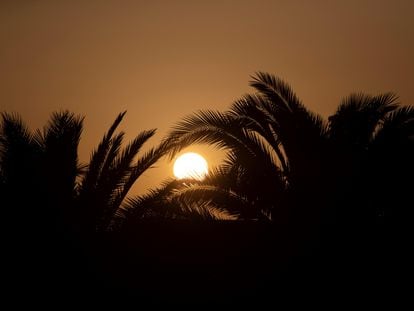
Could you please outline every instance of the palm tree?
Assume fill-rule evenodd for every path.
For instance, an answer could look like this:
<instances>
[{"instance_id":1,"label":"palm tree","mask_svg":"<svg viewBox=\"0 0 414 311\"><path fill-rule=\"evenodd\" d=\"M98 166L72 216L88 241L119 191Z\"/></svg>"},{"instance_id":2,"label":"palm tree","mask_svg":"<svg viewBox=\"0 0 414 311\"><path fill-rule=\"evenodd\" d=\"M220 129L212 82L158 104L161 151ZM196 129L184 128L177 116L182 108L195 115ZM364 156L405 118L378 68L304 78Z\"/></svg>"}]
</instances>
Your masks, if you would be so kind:
<instances>
[{"instance_id":1,"label":"palm tree","mask_svg":"<svg viewBox=\"0 0 414 311\"><path fill-rule=\"evenodd\" d=\"M166 152L167 144L164 143L146 152L139 158L135 158L141 147L156 131L142 131L126 148L121 148L123 133L113 134L126 113L119 115L98 147L93 153L89 165L85 167L79 164L77 153L84 119L69 112L60 112L52 115L50 121L43 129L32 133L17 114L1 113L2 121L0 125L0 198L6 235L3 247L4 258L11 273L10 281L19 282L42 279L45 284L51 284L60 288L73 285L86 290L86 285L78 283L82 280L90 281L91 267L88 263L99 261L99 244L96 239L96 232L111 228L112 217L124 202L127 194L133 184L140 175L149 168Z\"/></svg>"},{"instance_id":2,"label":"palm tree","mask_svg":"<svg viewBox=\"0 0 414 311\"><path fill-rule=\"evenodd\" d=\"M337 196L336 206L341 207L341 218L346 219L374 220L380 217L389 219L401 213L400 208L406 205L410 198L407 196L410 192L407 181L414 172L412 160L414 153L414 106L402 106L397 102L397 98L392 92L375 96L371 96L360 94L354 94L344 99L337 109L336 113L329 118L329 130L330 138L336 151ZM401 221L405 217L398 216ZM407 209L403 214L407 215Z\"/></svg>"},{"instance_id":3,"label":"palm tree","mask_svg":"<svg viewBox=\"0 0 414 311\"><path fill-rule=\"evenodd\" d=\"M156 161L166 154L168 147L168 142L163 142L159 146L152 148L136 159L137 156L145 142L155 134L155 130L141 131L123 150L121 147L123 140L124 132L114 134L125 114L125 112L119 114L110 128L101 141L96 150L92 153L90 162L83 177L80 182L78 191L79 191L77 199L79 211L83 220L82 221L85 230L94 231L104 231L110 229L115 215L122 206L129 191L134 183L143 173L154 165Z\"/></svg>"},{"instance_id":4,"label":"palm tree","mask_svg":"<svg viewBox=\"0 0 414 311\"><path fill-rule=\"evenodd\" d=\"M46 283L58 281L56 271L65 262L65 269L58 273L60 277L74 265L72 260L76 256L71 246L73 241L72 237L69 233L70 224L69 217L73 201L75 186L74 181L79 172L79 166L77 156L77 148L82 128L82 118L68 112L59 112L52 115L48 125L43 130L32 133L17 114L2 113L0 127L0 167L2 183L0 197L3 214L3 225L6 235L4 249L5 257L10 260L9 265L10 269L13 273L13 280L26 280L42 278Z\"/></svg>"},{"instance_id":5,"label":"palm tree","mask_svg":"<svg viewBox=\"0 0 414 311\"><path fill-rule=\"evenodd\" d=\"M83 118L65 111L53 114L49 123L44 129L33 134L31 132L18 115L14 114L2 113L0 152L2 179L4 194L3 201L13 215L12 220L23 222L25 218L24 226L30 226L30 222L38 228L45 227L47 223L52 223L51 218L63 220L63 213L67 213L74 195L75 180L79 172L79 165L77 155L77 150L82 130Z\"/></svg>"},{"instance_id":6,"label":"palm tree","mask_svg":"<svg viewBox=\"0 0 414 311\"><path fill-rule=\"evenodd\" d=\"M234 103L229 111L224 112L210 111L201 111L186 118L175 126L167 138L173 142L171 157L183 148L195 143L208 143L227 151L227 157L223 165L199 185L194 185L185 191L194 197L208 195L213 201L224 196L239 201L234 205L240 207L239 215L243 218L269 219L275 222L285 222L291 212L285 208L288 204L291 210L302 207L304 202L311 204L318 199L317 188L308 186L321 182L321 171L328 144L327 125L320 117L307 110L288 85L280 79L260 71L249 84L257 90L256 94L246 95Z\"/></svg>"},{"instance_id":7,"label":"palm tree","mask_svg":"<svg viewBox=\"0 0 414 311\"><path fill-rule=\"evenodd\" d=\"M63 112L53 113L49 122L42 130L37 130L33 137L40 150L41 155L40 162L41 171L37 177L39 182L43 185L44 192L42 194L47 204L57 212L60 213L61 221L69 225L73 222L73 206L75 202L77 184L77 180L83 169L83 165L80 164L78 157L78 148L83 128L83 117L75 115L67 111Z\"/></svg>"},{"instance_id":8,"label":"palm tree","mask_svg":"<svg viewBox=\"0 0 414 311\"><path fill-rule=\"evenodd\" d=\"M334 115L326 122L319 116L307 110L288 85L278 78L259 71L250 84L257 92L252 95L246 95L232 105L231 109L225 112L201 111L186 118L175 126L167 138L174 143L170 153L172 157L183 148L195 143L207 143L227 151L227 157L222 167L203 182L181 189L186 196L197 200L201 197L212 200L223 197L223 191L228 198L238 198L241 217L260 219L267 218L275 222L298 218L308 223L322 218L330 222L344 215L344 209L353 218L365 218L362 211L367 199L378 186L379 180L389 187L391 182L383 178L373 181L378 174L380 161L385 161L384 156L394 152L392 160L404 156L403 166L412 171L407 155L413 156L413 107L399 107L393 94L386 94L373 97L362 95L352 95L344 100ZM371 193L362 186L370 182ZM396 178L401 175L388 174L386 178ZM246 213L246 206L256 212ZM364 193L364 201L357 197ZM335 205L344 207L336 210Z\"/></svg>"},{"instance_id":9,"label":"palm tree","mask_svg":"<svg viewBox=\"0 0 414 311\"><path fill-rule=\"evenodd\" d=\"M6 194L15 184L22 184L25 180L24 176L31 177L28 173L32 173L33 168L31 167L39 152L38 147L34 141L33 136L27 127L17 114L1 113L2 119L0 134L0 159L3 184L7 189Z\"/></svg>"},{"instance_id":10,"label":"palm tree","mask_svg":"<svg viewBox=\"0 0 414 311\"><path fill-rule=\"evenodd\" d=\"M80 166L77 152L83 125L83 118L67 111L53 114L48 124L41 130L32 133L17 114L2 113L0 144L0 175L2 200L11 212L11 218L18 221L28 220L23 226L46 228L55 223L57 228L61 228L62 221L67 229L83 232L109 229L114 215L124 202L129 191L136 180L162 156L167 152L168 146L167 141L145 152L140 158L136 158L144 143L155 134L155 130L143 131L124 148L122 148L124 133L114 134L126 112L120 113L92 155L88 166Z\"/></svg>"}]
</instances>

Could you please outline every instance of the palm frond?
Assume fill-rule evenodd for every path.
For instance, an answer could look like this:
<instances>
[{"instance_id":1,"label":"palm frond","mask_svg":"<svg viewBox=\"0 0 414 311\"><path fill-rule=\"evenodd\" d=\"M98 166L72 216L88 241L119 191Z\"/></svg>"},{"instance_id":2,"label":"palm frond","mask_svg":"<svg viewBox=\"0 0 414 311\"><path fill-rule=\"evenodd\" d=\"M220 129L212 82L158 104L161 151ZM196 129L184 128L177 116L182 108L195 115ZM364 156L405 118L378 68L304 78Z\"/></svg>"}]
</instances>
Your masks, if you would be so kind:
<instances>
[{"instance_id":1,"label":"palm frond","mask_svg":"<svg viewBox=\"0 0 414 311\"><path fill-rule=\"evenodd\" d=\"M375 134L373 140L373 144L377 146L379 145L384 146L394 146L397 144L404 145L408 143L414 144L414 106L403 106L394 110L385 117L381 126Z\"/></svg>"},{"instance_id":2,"label":"palm frond","mask_svg":"<svg viewBox=\"0 0 414 311\"><path fill-rule=\"evenodd\" d=\"M60 201L62 206L69 205L75 194L76 181L80 174L80 166L78 156L78 149L83 128L83 122L84 118L68 111L62 111L53 113L48 123L43 129L43 131L38 130L35 135L36 143L42 148L43 156L42 169L42 175L45 179L44 182L50 194L50 199L56 202Z\"/></svg>"},{"instance_id":3,"label":"palm frond","mask_svg":"<svg viewBox=\"0 0 414 311\"><path fill-rule=\"evenodd\" d=\"M179 202L186 202L196 206L202 202L211 202L216 208L220 206L223 211L225 210L231 216L243 219L263 219L264 215L257 210L252 208L251 203L247 199L236 192L229 189L208 185L191 183L184 186L176 190L173 195L173 199Z\"/></svg>"},{"instance_id":4,"label":"palm frond","mask_svg":"<svg viewBox=\"0 0 414 311\"><path fill-rule=\"evenodd\" d=\"M297 97L289 85L281 79L267 73L261 72L257 72L250 82L250 85L267 98L273 103L280 109L286 110L291 112L303 109L303 106L301 102Z\"/></svg>"},{"instance_id":5,"label":"palm frond","mask_svg":"<svg viewBox=\"0 0 414 311\"><path fill-rule=\"evenodd\" d=\"M33 137L30 131L25 123L24 123L19 114L15 113L10 113L4 112L0 114L2 118L0 142L0 151L2 154L13 144L20 146L28 146L32 143Z\"/></svg>"},{"instance_id":6,"label":"palm frond","mask_svg":"<svg viewBox=\"0 0 414 311\"><path fill-rule=\"evenodd\" d=\"M306 109L288 84L279 78L265 73L259 72L253 78L251 85L259 92L258 96L263 98L260 102L262 108L268 116L266 121L270 129L277 137L277 142L282 145L278 152L278 157L285 160L283 164L284 169L286 172L288 167L294 167L298 164L289 164L288 162L304 163L303 155L312 152L317 149L316 145L324 144L327 134L327 125L321 117Z\"/></svg>"},{"instance_id":7,"label":"palm frond","mask_svg":"<svg viewBox=\"0 0 414 311\"><path fill-rule=\"evenodd\" d=\"M193 201L193 196L185 196L182 191L184 189L192 188L198 186L196 181L192 180L185 180L167 179L159 188L153 189L143 195L126 199L124 204L118 209L115 218L114 224L118 227L130 226L142 219L152 218L161 219L177 219L200 220L204 221L209 220L226 220L237 219L236 214L230 212L228 209L214 203L210 200L205 200L203 197Z\"/></svg>"},{"instance_id":8,"label":"palm frond","mask_svg":"<svg viewBox=\"0 0 414 311\"><path fill-rule=\"evenodd\" d=\"M235 119L240 121L247 128L261 135L272 148L276 154L281 167L283 171L287 171L287 161L283 151L281 148L279 139L275 128L277 128L277 122L273 115L266 109L267 103L262 97L254 95L245 95L244 97L234 103L231 108L230 112Z\"/></svg>"},{"instance_id":9,"label":"palm frond","mask_svg":"<svg viewBox=\"0 0 414 311\"><path fill-rule=\"evenodd\" d=\"M100 175L97 181L97 185L99 188L99 184L103 183L106 181L102 179L110 179L106 177L113 168L115 158L118 157L121 150L123 139L125 135L125 132L121 132L117 134L114 134L112 139L111 140L109 149L106 157L102 166ZM104 177L106 178L101 178Z\"/></svg>"},{"instance_id":10,"label":"palm frond","mask_svg":"<svg viewBox=\"0 0 414 311\"><path fill-rule=\"evenodd\" d=\"M88 170L86 174L82 183L82 188L86 189L93 189L95 188L101 172L103 166L112 142L112 137L115 131L119 125L126 113L126 111L118 115L108 131L104 136L97 148L92 154L89 164Z\"/></svg>"},{"instance_id":11,"label":"palm frond","mask_svg":"<svg viewBox=\"0 0 414 311\"><path fill-rule=\"evenodd\" d=\"M156 130L152 129L153 130L146 130L139 133L122 151L114 160L113 165L113 169L116 171L124 171L128 170L131 166L134 159L138 154L145 143L155 134Z\"/></svg>"},{"instance_id":12,"label":"palm frond","mask_svg":"<svg viewBox=\"0 0 414 311\"><path fill-rule=\"evenodd\" d=\"M135 164L131 169L130 173L127 178L123 182L122 186L117 190L111 203L111 209L112 213L116 215L123 211L122 203L126 197L129 191L137 179L146 171L150 168L162 157L168 152L170 146L168 141L163 141L160 145L147 151L144 155L139 158ZM150 196L155 196L158 190L153 193L150 192ZM147 137L148 140L155 132L152 135Z\"/></svg>"},{"instance_id":13,"label":"palm frond","mask_svg":"<svg viewBox=\"0 0 414 311\"><path fill-rule=\"evenodd\" d=\"M31 132L18 114L2 112L1 115L2 119L0 131L0 163L2 170L3 180L8 183L17 183L24 184L29 176L34 174L36 169L35 161L37 163L41 150L35 143Z\"/></svg>"},{"instance_id":14,"label":"palm frond","mask_svg":"<svg viewBox=\"0 0 414 311\"><path fill-rule=\"evenodd\" d=\"M376 134L376 131L380 128L382 123L388 114L397 109L398 105L396 95L392 93L387 93L376 96L371 96L360 93L358 94L352 94L344 99L340 104L335 114L329 118L329 128L331 137L337 141L349 144L356 147L363 148L371 141Z\"/></svg>"},{"instance_id":15,"label":"palm frond","mask_svg":"<svg viewBox=\"0 0 414 311\"><path fill-rule=\"evenodd\" d=\"M172 143L172 147L170 151L170 157L172 158L182 149L192 144L203 143L214 145L220 149L232 148L239 149L243 149L247 152L252 152L240 138L240 134L243 129L243 124L233 118L227 114L215 111L206 110L187 117L177 124L169 134L168 138Z\"/></svg>"},{"instance_id":16,"label":"palm frond","mask_svg":"<svg viewBox=\"0 0 414 311\"><path fill-rule=\"evenodd\" d=\"M120 227L133 223L143 218L154 209L158 209L162 207L167 204L167 198L171 191L176 185L176 180L170 179L162 183L162 185L158 188L150 190L145 194L131 198L127 198L123 203L116 211L114 217L113 226Z\"/></svg>"},{"instance_id":17,"label":"palm frond","mask_svg":"<svg viewBox=\"0 0 414 311\"><path fill-rule=\"evenodd\" d=\"M107 207L104 212L102 223L104 227L108 226L113 216L122 200L120 196L123 193L126 183L131 182L130 177L133 172L134 168L132 164L133 161L146 141L155 134L155 130L142 131L126 148L114 158L107 173L104 175L105 179L102 186L105 190L104 192L109 197L105 200L108 202ZM100 183L97 187L101 187ZM126 194L128 191L125 192L125 196Z\"/></svg>"}]
</instances>

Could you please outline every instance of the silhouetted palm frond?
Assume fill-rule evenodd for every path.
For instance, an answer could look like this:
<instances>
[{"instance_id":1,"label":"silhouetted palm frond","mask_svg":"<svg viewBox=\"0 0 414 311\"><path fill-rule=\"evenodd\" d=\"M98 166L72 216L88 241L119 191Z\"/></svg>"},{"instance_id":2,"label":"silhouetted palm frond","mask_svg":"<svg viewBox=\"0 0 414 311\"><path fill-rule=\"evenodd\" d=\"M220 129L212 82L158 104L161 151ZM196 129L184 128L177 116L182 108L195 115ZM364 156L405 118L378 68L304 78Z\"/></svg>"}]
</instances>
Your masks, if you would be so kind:
<instances>
[{"instance_id":1,"label":"silhouetted palm frond","mask_svg":"<svg viewBox=\"0 0 414 311\"><path fill-rule=\"evenodd\" d=\"M138 156L144 144L155 134L155 130L142 131L124 148L122 148L124 133L115 134L115 131L126 113L120 113L109 130L104 136L97 149L93 152L90 163L86 171L84 179L81 181L78 200L81 210L80 213L85 213L85 222L84 226L102 231L106 230L112 226L113 219L118 212L130 189L137 179L161 157L165 155L169 146L168 142L164 142L146 152L140 157Z\"/></svg>"},{"instance_id":2,"label":"silhouetted palm frond","mask_svg":"<svg viewBox=\"0 0 414 311\"><path fill-rule=\"evenodd\" d=\"M331 138L345 144L359 148L364 148L371 142L376 132L381 126L381 124L389 113L398 108L397 97L391 93L387 93L376 96L371 96L363 94L352 94L343 100L339 106L335 114L329 118L329 129Z\"/></svg>"},{"instance_id":3,"label":"silhouetted palm frond","mask_svg":"<svg viewBox=\"0 0 414 311\"><path fill-rule=\"evenodd\" d=\"M289 85L281 79L267 73L261 72L257 72L255 76L252 76L252 79L249 84L262 94L268 98L270 102L274 104L274 109L279 109L286 110L291 112L300 110L304 108L301 102L297 97Z\"/></svg>"},{"instance_id":4,"label":"silhouetted palm frond","mask_svg":"<svg viewBox=\"0 0 414 311\"><path fill-rule=\"evenodd\" d=\"M1 115L2 119L0 135L0 151L1 159L4 159L6 157L12 157L15 152L19 152L19 149L32 149L30 147L33 143L33 136L28 128L21 118L18 114L10 113L3 112Z\"/></svg>"},{"instance_id":5,"label":"silhouetted palm frond","mask_svg":"<svg viewBox=\"0 0 414 311\"><path fill-rule=\"evenodd\" d=\"M82 183L82 187L83 191L89 191L89 189L93 189L96 187L101 171L101 170L104 165L107 156L113 141L112 137L115 131L121 122L126 113L126 111L119 114L113 123L108 131L104 136L102 140L95 151L93 151L91 157L88 168L87 172ZM112 152L116 152L113 149Z\"/></svg>"},{"instance_id":6,"label":"silhouetted palm frond","mask_svg":"<svg viewBox=\"0 0 414 311\"><path fill-rule=\"evenodd\" d=\"M119 132L121 133L115 134L113 136L112 141L111 141L109 150L102 167L100 175L103 176L107 176L112 168L113 168L113 163L116 157L118 157L121 150L122 145L125 134L124 132Z\"/></svg>"},{"instance_id":7,"label":"silhouetted palm frond","mask_svg":"<svg viewBox=\"0 0 414 311\"><path fill-rule=\"evenodd\" d=\"M114 198L113 203L113 209L116 210L120 208L122 203L132 186L135 182L144 172L152 167L159 159L167 154L169 150L170 146L169 141L163 141L159 146L152 148L138 158L136 163L131 169L131 171L128 177L125 181L122 186L119 190Z\"/></svg>"},{"instance_id":8,"label":"silhouetted palm frond","mask_svg":"<svg viewBox=\"0 0 414 311\"><path fill-rule=\"evenodd\" d=\"M373 144L386 146L387 145L404 144L409 143L414 144L414 106L404 106L393 110L393 111L386 115L380 127L376 132L373 138Z\"/></svg>"},{"instance_id":9,"label":"silhouetted palm frond","mask_svg":"<svg viewBox=\"0 0 414 311\"><path fill-rule=\"evenodd\" d=\"M245 219L263 219L263 215L257 210L251 208L251 202L240 194L239 193L228 188L223 188L219 186L216 186L191 182L177 189L174 193L172 197L174 201L179 203L179 206L187 206L196 209L200 206L213 209L218 210L223 214L225 214L234 218ZM202 204L207 202L209 204Z\"/></svg>"},{"instance_id":10,"label":"silhouetted palm frond","mask_svg":"<svg viewBox=\"0 0 414 311\"><path fill-rule=\"evenodd\" d=\"M254 87L260 93L256 96L263 98L255 103L260 105L260 109L266 112L266 117L262 119L262 123L267 124L274 136L277 136L277 143L281 146L275 149L281 162L282 168L290 178L297 179L298 172L316 165L313 162L321 161L315 151L325 147L327 138L327 125L321 117L307 110L295 94L289 85L279 78L273 76L268 74L259 72L253 78L250 85ZM291 171L287 168L294 169Z\"/></svg>"},{"instance_id":11,"label":"silhouetted palm frond","mask_svg":"<svg viewBox=\"0 0 414 311\"><path fill-rule=\"evenodd\" d=\"M234 118L240 121L247 128L261 135L267 143L271 145L277 156L277 160L280 162L280 166L283 171L287 171L288 167L286 157L275 129L277 126L277 121L273 115L266 109L267 103L261 96L253 95L245 95L244 97L234 103L231 108L230 112Z\"/></svg>"},{"instance_id":12,"label":"silhouetted palm frond","mask_svg":"<svg viewBox=\"0 0 414 311\"><path fill-rule=\"evenodd\" d=\"M78 153L78 148L83 128L83 122L84 118L67 111L53 113L47 125L41 130L35 131L34 139L37 145L41 148L43 155L42 167L43 175L46 180L44 180L54 201L69 204L74 197L76 185L76 180L81 173L82 166L79 164Z\"/></svg>"},{"instance_id":13,"label":"silhouetted palm frond","mask_svg":"<svg viewBox=\"0 0 414 311\"><path fill-rule=\"evenodd\" d=\"M2 168L2 174L4 183L14 187L17 187L27 185L27 190L31 187L30 183L33 182L32 177L37 169L35 163L38 162L41 150L37 145L32 134L29 129L18 114L4 112L1 115L2 119L0 131L0 164Z\"/></svg>"},{"instance_id":14,"label":"silhouetted palm frond","mask_svg":"<svg viewBox=\"0 0 414 311\"><path fill-rule=\"evenodd\" d=\"M76 194L76 180L80 173L81 166L78 161L78 156L77 152L83 125L83 118L67 111L53 113L47 125L41 130L36 130L33 135L18 115L3 114L3 119L1 133L1 169L4 188L7 188L7 198L4 198L5 205L10 205L14 207L14 218L16 222L25 222L26 230L35 227L45 230L49 229L58 230L67 230L73 219L73 204Z\"/></svg>"},{"instance_id":15,"label":"silhouetted palm frond","mask_svg":"<svg viewBox=\"0 0 414 311\"><path fill-rule=\"evenodd\" d=\"M216 112L217 111L206 110L187 117L177 124L169 134L169 140L174 143L170 153L172 157L187 146L198 143L205 143L214 145L220 149L231 148L246 150L243 152L253 153L246 144L246 141L243 141L243 123L233 118L226 113Z\"/></svg>"},{"instance_id":16,"label":"silhouetted palm frond","mask_svg":"<svg viewBox=\"0 0 414 311\"><path fill-rule=\"evenodd\" d=\"M99 182L98 187L104 189L104 195L108 196L105 201L107 204L102 221L104 227L107 227L110 223L113 216L123 199L129 190L125 188L125 186L135 182L139 176L136 176L132 182L131 179L131 175L133 175L136 168L132 162L137 155L145 142L155 134L155 130L150 130L148 131L143 131L116 156L110 165L109 171L104 175L105 179ZM124 197L121 197L122 193Z\"/></svg>"},{"instance_id":17,"label":"silhouetted palm frond","mask_svg":"<svg viewBox=\"0 0 414 311\"><path fill-rule=\"evenodd\" d=\"M159 188L153 189L143 195L132 198L128 198L124 204L118 209L113 224L113 228L119 228L133 226L143 219L177 219L200 220L217 220L230 219L234 218L228 211L214 205L210 201L200 197L196 201L187 196L181 196L181 190L188 187L187 183L192 183L194 180L183 180L169 179L162 184Z\"/></svg>"}]
</instances>

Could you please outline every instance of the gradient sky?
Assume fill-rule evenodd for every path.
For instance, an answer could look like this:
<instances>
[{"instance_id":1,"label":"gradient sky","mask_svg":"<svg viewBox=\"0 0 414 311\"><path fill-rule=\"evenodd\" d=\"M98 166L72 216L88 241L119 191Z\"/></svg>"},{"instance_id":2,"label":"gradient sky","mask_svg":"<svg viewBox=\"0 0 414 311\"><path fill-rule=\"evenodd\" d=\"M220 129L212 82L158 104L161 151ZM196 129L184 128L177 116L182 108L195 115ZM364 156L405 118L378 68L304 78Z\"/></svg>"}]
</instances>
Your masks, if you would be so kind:
<instances>
[{"instance_id":1,"label":"gradient sky","mask_svg":"<svg viewBox=\"0 0 414 311\"><path fill-rule=\"evenodd\" d=\"M398 94L402 103L414 105L414 1L350 1L259 1L140 1L70 0L66 1L20 0L10 1L0 0L0 111L18 111L32 128L43 127L52 111L67 109L86 116L85 129L80 148L80 157L83 162L87 161L91 152L118 113L124 110L129 111L122 126L129 140L141 130L157 127L159 131L147 146L155 145L172 125L182 117L200 109L206 108L224 110L236 99L251 90L248 86L250 75L259 70L275 74L289 82L308 108L326 117L334 111L340 99L352 92L376 93L392 91ZM172 175L172 165L163 160L157 169L148 172L137 185L134 191L139 193ZM196 147L213 165L219 162L220 154L213 152L207 147Z\"/></svg>"}]
</instances>

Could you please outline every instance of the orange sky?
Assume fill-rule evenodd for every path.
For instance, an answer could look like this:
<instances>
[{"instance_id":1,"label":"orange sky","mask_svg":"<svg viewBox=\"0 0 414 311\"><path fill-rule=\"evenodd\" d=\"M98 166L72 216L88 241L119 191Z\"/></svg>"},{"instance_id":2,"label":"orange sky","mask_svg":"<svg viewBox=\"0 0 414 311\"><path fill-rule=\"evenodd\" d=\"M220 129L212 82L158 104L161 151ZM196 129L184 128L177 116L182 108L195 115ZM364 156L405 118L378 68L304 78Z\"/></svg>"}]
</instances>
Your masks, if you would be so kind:
<instances>
[{"instance_id":1,"label":"orange sky","mask_svg":"<svg viewBox=\"0 0 414 311\"><path fill-rule=\"evenodd\" d=\"M224 110L237 98L250 90L248 86L249 75L258 70L270 72L286 79L309 108L325 116L333 112L340 99L354 91L369 93L392 91L397 93L403 103L414 104L413 82L414 76L414 1L289 1L285 0L263 1L134 1L76 0L60 1L26 0L12 1L0 0L0 111L18 111L32 128L42 126L52 111L67 109L86 116L85 128L80 151L81 160L86 161L91 151L119 111L129 110L123 125L129 139L143 129L158 128L159 132L149 145L157 143L162 135L180 118L198 109L208 108ZM148 172L136 186L136 193L155 185L173 173L164 160L157 169ZM210 162L218 163L220 155L200 147L194 151L201 151Z\"/></svg>"}]
</instances>

